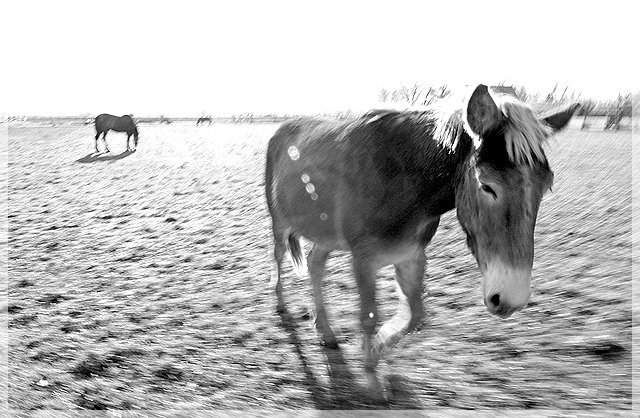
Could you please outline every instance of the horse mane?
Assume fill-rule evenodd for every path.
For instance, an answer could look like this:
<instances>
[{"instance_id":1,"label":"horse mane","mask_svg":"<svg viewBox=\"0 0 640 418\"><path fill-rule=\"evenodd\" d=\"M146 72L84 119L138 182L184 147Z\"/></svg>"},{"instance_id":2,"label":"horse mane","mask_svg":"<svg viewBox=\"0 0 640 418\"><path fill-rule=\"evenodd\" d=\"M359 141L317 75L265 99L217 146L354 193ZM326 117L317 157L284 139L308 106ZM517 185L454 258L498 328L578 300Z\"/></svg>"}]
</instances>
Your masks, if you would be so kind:
<instances>
[{"instance_id":1,"label":"horse mane","mask_svg":"<svg viewBox=\"0 0 640 418\"><path fill-rule=\"evenodd\" d=\"M505 117L506 121L502 128L506 150L510 161L515 164L526 164L530 166L536 161L545 162L546 157L542 146L552 134L552 129L539 119L531 107L510 94L495 92L492 95L496 104ZM463 112L458 102L442 100L438 105L420 108L411 108L403 110L393 109L375 109L364 114L360 119L360 124L367 124L384 119L389 123L402 123L410 120L414 124L431 128L430 132L437 143L451 152L456 152L464 133L473 139L476 149L480 146L480 141L476 134L470 131L463 119Z\"/></svg>"},{"instance_id":2,"label":"horse mane","mask_svg":"<svg viewBox=\"0 0 640 418\"><path fill-rule=\"evenodd\" d=\"M505 147L511 163L533 165L535 160L543 162L547 160L542 146L552 134L552 129L540 120L530 106L509 94L496 92L492 95L498 107L505 117L506 121L502 128L502 132L505 142ZM436 116L436 128L433 137L441 144L452 151L456 149L463 133L466 132L474 141L476 149L480 146L480 141L476 134L470 131L463 119L463 110L458 108L452 110L441 107L433 111Z\"/></svg>"},{"instance_id":3,"label":"horse mane","mask_svg":"<svg viewBox=\"0 0 640 418\"><path fill-rule=\"evenodd\" d=\"M439 145L445 148L450 152L454 152L457 148L463 131L462 114L462 109L455 109L451 110L450 107L439 105L440 106L415 107L402 110L396 109L374 109L364 114L360 119L360 124L367 124L382 120L390 124L400 124L410 121L412 124L425 127Z\"/></svg>"}]
</instances>

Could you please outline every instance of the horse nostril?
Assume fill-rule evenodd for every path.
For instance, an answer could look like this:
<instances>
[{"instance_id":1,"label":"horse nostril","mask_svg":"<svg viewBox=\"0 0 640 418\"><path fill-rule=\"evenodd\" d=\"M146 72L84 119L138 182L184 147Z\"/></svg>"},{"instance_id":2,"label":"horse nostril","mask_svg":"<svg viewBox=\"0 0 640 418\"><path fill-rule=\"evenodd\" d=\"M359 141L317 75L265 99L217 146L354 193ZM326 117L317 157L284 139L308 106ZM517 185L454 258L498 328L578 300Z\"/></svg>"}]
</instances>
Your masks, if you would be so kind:
<instances>
[{"instance_id":1,"label":"horse nostril","mask_svg":"<svg viewBox=\"0 0 640 418\"><path fill-rule=\"evenodd\" d=\"M498 307L500 304L500 298L499 294L494 294L490 299L490 300L494 307Z\"/></svg>"}]
</instances>

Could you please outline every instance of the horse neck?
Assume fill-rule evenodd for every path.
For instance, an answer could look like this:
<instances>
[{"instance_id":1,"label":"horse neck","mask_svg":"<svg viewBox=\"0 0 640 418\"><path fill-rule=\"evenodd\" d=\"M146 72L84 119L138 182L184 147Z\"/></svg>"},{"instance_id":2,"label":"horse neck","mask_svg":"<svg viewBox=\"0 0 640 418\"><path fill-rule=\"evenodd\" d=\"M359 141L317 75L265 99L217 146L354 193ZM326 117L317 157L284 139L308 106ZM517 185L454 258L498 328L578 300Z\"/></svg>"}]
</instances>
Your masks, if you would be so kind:
<instances>
[{"instance_id":1,"label":"horse neck","mask_svg":"<svg viewBox=\"0 0 640 418\"><path fill-rule=\"evenodd\" d=\"M418 138L415 145L418 150L412 159L411 163L424 181L420 187L420 201L427 203L429 207L428 212L440 215L455 208L456 191L461 184L470 166L470 158L473 153L472 139L464 132L455 147L450 149L434 141L425 141L424 137Z\"/></svg>"},{"instance_id":2,"label":"horse neck","mask_svg":"<svg viewBox=\"0 0 640 418\"><path fill-rule=\"evenodd\" d=\"M442 157L444 167L448 167L443 176L444 183L440 207L440 212L443 213L455 208L456 204L456 194L461 187L465 187L468 170L471 168L471 159L474 153L473 140L466 132L462 132L461 136L452 150Z\"/></svg>"},{"instance_id":3,"label":"horse neck","mask_svg":"<svg viewBox=\"0 0 640 418\"><path fill-rule=\"evenodd\" d=\"M464 131L461 136L460 140L453 153L455 155L456 161L455 188L463 187L466 181L467 172L472 168L472 161L475 151L473 144L473 139Z\"/></svg>"}]
</instances>

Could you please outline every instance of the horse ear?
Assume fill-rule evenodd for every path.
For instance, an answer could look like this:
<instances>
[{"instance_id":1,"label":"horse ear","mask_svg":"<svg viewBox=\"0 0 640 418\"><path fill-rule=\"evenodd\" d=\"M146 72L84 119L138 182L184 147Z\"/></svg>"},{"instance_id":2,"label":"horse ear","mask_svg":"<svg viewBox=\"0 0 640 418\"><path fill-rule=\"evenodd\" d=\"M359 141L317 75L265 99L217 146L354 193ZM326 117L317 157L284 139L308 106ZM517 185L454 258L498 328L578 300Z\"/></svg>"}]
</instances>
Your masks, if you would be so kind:
<instances>
[{"instance_id":1,"label":"horse ear","mask_svg":"<svg viewBox=\"0 0 640 418\"><path fill-rule=\"evenodd\" d=\"M563 110L554 113L554 114L544 117L542 120L552 128L555 133L565 128L573 116L575 112L582 106L578 103L576 103Z\"/></svg>"},{"instance_id":2,"label":"horse ear","mask_svg":"<svg viewBox=\"0 0 640 418\"><path fill-rule=\"evenodd\" d=\"M468 101L465 116L468 126L473 133L481 137L485 134L501 126L506 118L502 112L497 106L490 94L487 85L480 84L475 89Z\"/></svg>"}]
</instances>

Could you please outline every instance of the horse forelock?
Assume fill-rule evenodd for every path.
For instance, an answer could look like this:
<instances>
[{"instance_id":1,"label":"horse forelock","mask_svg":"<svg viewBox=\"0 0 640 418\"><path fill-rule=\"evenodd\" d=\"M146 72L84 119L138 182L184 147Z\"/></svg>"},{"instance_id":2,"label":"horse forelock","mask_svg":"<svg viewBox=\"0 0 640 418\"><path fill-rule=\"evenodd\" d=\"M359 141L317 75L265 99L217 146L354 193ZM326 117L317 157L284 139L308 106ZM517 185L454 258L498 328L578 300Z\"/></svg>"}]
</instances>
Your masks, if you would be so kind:
<instances>
[{"instance_id":1,"label":"horse forelock","mask_svg":"<svg viewBox=\"0 0 640 418\"><path fill-rule=\"evenodd\" d=\"M511 162L515 164L525 164L532 166L536 160L542 162L546 162L546 156L544 152L543 145L552 133L552 129L540 121L532 109L527 105L519 100L508 95L496 95L496 103L507 119L503 128L506 150Z\"/></svg>"}]
</instances>

